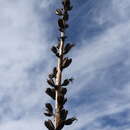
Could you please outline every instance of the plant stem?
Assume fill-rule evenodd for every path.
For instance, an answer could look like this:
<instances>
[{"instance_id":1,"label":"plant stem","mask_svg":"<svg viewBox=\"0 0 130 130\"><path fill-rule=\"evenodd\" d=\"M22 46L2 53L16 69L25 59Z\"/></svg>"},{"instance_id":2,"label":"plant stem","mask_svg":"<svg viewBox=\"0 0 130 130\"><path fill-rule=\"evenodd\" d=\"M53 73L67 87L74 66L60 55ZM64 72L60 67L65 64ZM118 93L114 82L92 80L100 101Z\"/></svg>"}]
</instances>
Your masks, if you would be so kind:
<instances>
[{"instance_id":1,"label":"plant stem","mask_svg":"<svg viewBox=\"0 0 130 130\"><path fill-rule=\"evenodd\" d=\"M56 91L56 96L55 100L56 98L55 105L55 125L56 129L60 124L61 123L60 110L61 112L60 108L61 108L59 103L58 102L58 96L60 96L60 95L59 91L61 87L62 76L62 72L61 68L63 67L61 67L63 59L63 52L64 44L64 40L61 38L60 41L59 53L60 57L58 58L57 71L56 80L56 84L58 87ZM60 35L62 36L60 37L64 37L64 32L60 32L62 33Z\"/></svg>"}]
</instances>

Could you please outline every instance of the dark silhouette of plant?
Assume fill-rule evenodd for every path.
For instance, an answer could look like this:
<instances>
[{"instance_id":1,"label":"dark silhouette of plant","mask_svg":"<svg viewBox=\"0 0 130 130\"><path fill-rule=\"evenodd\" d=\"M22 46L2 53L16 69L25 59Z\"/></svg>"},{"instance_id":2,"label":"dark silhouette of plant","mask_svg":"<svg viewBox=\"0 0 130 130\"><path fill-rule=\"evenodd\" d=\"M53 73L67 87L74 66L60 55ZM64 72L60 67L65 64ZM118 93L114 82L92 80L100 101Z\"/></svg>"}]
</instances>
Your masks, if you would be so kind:
<instances>
[{"instance_id":1,"label":"dark silhouette of plant","mask_svg":"<svg viewBox=\"0 0 130 130\"><path fill-rule=\"evenodd\" d=\"M58 20L58 25L60 33L60 36L58 45L52 47L51 50L54 53L58 60L57 67L54 67L52 73L51 72L48 76L47 82L50 86L50 88L47 88L45 92L48 95L54 100L55 100L55 110L53 110L52 104L48 103L45 104L46 110L46 111L44 114L49 117L54 117L54 121L53 122L50 120L44 122L45 126L49 129L47 130L60 130L66 125L70 125L74 122L72 121L78 120L74 117L68 119L67 117L68 113L68 110L64 109L64 105L67 101L66 95L67 91L67 89L65 86L69 85L73 80L73 78L65 79L62 83L62 73L65 68L69 67L70 63L71 65L72 59L64 56L74 47L74 44L69 43L65 44L65 41L67 37L65 35L65 30L70 26L66 23L69 19L69 11L71 11L73 7L72 8L70 0L63 0L62 2L63 8L57 9L56 10L56 16L57 14L60 18Z\"/></svg>"}]
</instances>

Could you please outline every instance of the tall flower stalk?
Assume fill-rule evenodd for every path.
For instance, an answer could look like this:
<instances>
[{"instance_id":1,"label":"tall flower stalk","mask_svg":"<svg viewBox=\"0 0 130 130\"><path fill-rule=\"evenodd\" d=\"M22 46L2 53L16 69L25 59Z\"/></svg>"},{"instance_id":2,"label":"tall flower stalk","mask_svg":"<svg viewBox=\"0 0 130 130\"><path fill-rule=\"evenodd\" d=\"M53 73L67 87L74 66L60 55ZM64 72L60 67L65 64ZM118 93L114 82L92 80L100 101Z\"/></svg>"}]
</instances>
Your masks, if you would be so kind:
<instances>
[{"instance_id":1,"label":"tall flower stalk","mask_svg":"<svg viewBox=\"0 0 130 130\"><path fill-rule=\"evenodd\" d=\"M68 112L69 111L64 108L64 104L68 101L67 100L66 96L67 90L66 86L70 84L69 83L73 81L73 78L65 79L62 82L62 78L63 70L68 67L69 67L72 61L72 59L65 56L74 46L74 44L68 43L65 44L66 38L65 32L66 30L69 26L67 23L67 22L69 19L69 11L73 10L72 9L71 3L70 0L63 0L62 2L63 8L57 9L56 10L56 15L60 16L59 17L58 21L58 25L60 33L60 37L57 45L52 47L51 50L54 53L58 60L57 61L57 66L53 68L52 74L51 72L48 76L48 78L47 83L51 86L45 90L46 94L50 96L54 101L55 99L55 108L53 109L52 105L49 103L45 103L46 111L44 114L49 117L53 117L54 119L54 121L50 120L44 122L44 123L48 130L61 130L66 125L70 125L74 122L72 121L78 120L74 117L67 119Z\"/></svg>"}]
</instances>

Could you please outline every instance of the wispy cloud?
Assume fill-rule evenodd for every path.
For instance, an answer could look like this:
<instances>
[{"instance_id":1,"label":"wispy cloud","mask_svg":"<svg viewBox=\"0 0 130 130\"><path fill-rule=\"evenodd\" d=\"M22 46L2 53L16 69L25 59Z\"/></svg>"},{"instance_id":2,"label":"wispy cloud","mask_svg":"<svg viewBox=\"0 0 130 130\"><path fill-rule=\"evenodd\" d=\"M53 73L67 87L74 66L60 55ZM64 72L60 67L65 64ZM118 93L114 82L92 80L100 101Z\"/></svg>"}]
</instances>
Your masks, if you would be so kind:
<instances>
[{"instance_id":1,"label":"wispy cloud","mask_svg":"<svg viewBox=\"0 0 130 130\"><path fill-rule=\"evenodd\" d=\"M80 42L70 55L73 57L73 62L71 67L63 73L67 76L74 76L75 82L70 86L68 96L70 99L66 107L68 108L72 107L70 111L70 115L77 115L79 120L71 127L66 127L67 129L102 130L129 130L130 126L126 123L130 120L129 116L118 116L123 112L127 111L130 107L130 98L129 90L130 85L129 80L130 74L129 70L130 66L129 58L130 54L130 46L129 44L130 40L129 36L130 32L130 10L129 8L130 4L129 0L123 0L125 1L117 0L112 1L102 0L93 2L89 0L84 4L79 2L78 4L82 7L76 11L78 7L75 1L74 2L76 7L75 12L72 16L71 22L73 28L78 25L80 19L82 24L83 25L79 25L79 32L82 33L78 35L77 28L72 29L72 40L78 39ZM50 1L42 0L36 1L32 0L28 1L2 0L0 3L0 78L0 105L2 106L0 109L0 130L26 130L30 129L34 130L39 129L39 130L44 129L42 110L44 102L49 100L49 97L45 96L44 91L47 85L45 82L47 74L55 64L51 54L48 51L51 45L55 42L51 36L56 35L54 24L55 23L49 19L55 19L51 13L52 10L55 6L55 1ZM128 118L119 126L113 126L110 119L104 117L111 117L116 121L124 119L122 118ZM77 39L73 34L77 32ZM102 124L104 120L105 124Z\"/></svg>"},{"instance_id":2,"label":"wispy cloud","mask_svg":"<svg viewBox=\"0 0 130 130\"><path fill-rule=\"evenodd\" d=\"M43 106L43 102L48 98L46 97L43 98L43 86L47 85L42 81L46 78L46 74L44 72L48 71L51 61L49 63L47 58L49 58L48 52L48 48L50 41L48 41L47 32L49 27L49 23L44 18L48 18L46 11L47 13L49 7L52 3L52 1L32 1L34 0L26 1L27 0L19 1L11 1L5 0L0 2L0 60L0 77L1 75L0 84L0 103L2 107L0 109L0 129L8 130L9 129L13 129L17 130L18 129L25 130L30 128L37 129L42 129L42 124L38 126L41 122L40 121L43 117L42 112ZM39 13L42 10L43 11L43 19Z\"/></svg>"},{"instance_id":3,"label":"wispy cloud","mask_svg":"<svg viewBox=\"0 0 130 130\"><path fill-rule=\"evenodd\" d=\"M109 2L110 6L109 4L107 8L106 7L100 8L99 12L95 13L94 18L98 24L105 27L107 22L108 27L101 33L90 40L84 38L81 42L81 47L76 50L73 55L74 59L72 67L68 72L71 70L73 75L77 75L76 78L76 82L73 86L74 91L71 90L71 98L74 97L74 106L76 103L76 99L80 106L75 109L76 113L80 113L79 116L79 122L73 129L78 129L83 128L81 129L103 130L112 129L114 130L119 129L118 125L117 127L111 126L111 122L107 122L106 126L94 126L95 124L100 125L101 120L99 119L107 115L108 116L112 114L118 113L125 111L130 108L129 99L130 101L129 94L129 78L130 74L128 70L129 70L129 58L130 52L129 54L130 46L129 44L130 40L129 35L130 31L129 16L129 8L130 3L127 1L122 2L117 0L118 1L113 1ZM126 126L123 125L119 127L124 130L129 129L129 125L126 124ZM79 64L76 67L75 64ZM119 117L117 120L121 120ZM101 21L102 18L102 23ZM85 22L84 25L85 27Z\"/></svg>"}]
</instances>

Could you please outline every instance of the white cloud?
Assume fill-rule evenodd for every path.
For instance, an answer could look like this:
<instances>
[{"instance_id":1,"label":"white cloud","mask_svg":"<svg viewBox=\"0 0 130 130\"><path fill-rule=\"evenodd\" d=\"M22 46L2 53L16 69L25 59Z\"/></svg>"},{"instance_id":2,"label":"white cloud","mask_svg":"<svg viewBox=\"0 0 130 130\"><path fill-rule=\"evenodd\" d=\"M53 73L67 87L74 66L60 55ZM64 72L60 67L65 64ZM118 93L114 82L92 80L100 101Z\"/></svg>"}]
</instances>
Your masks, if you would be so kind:
<instances>
[{"instance_id":1,"label":"white cloud","mask_svg":"<svg viewBox=\"0 0 130 130\"><path fill-rule=\"evenodd\" d=\"M49 98L43 93L47 84L45 82L47 74L53 65L53 60L48 53L48 48L49 44L47 32L50 27L48 22L45 17L48 17L48 11L55 2L50 0L36 1L32 0L28 1L24 0L20 1L12 0L13 1L5 0L1 0L0 3L0 78L0 98L1 96L0 103L1 104L0 113L1 121L0 130L26 130L30 129L34 130L39 129L39 130L44 128L43 122L39 121L42 119L41 111L43 102L47 101ZM108 130L106 129L116 130L116 128L112 128L108 126L103 129L99 122L95 122L95 120L103 116L121 112L130 108L129 99L129 83L124 82L124 88L120 91L119 89L112 86L108 89L103 86L93 86L86 86L87 89L83 87L90 82L95 82L99 75L102 79L102 83L109 81L103 77L109 68L119 62L124 62L124 67L129 68L130 42L129 33L130 35L129 10L129 1L123 0L125 1L113 0L111 7L108 7L106 13L103 7L101 14L98 15L99 19L95 18L100 25L106 22L114 21L114 26L111 26L99 36L89 42L85 39L82 39L83 46L74 50L72 54L73 60L72 66L64 73L69 76L73 75L76 79L70 90L69 94L70 98L80 98L80 92L88 90L94 91L99 90L104 90L96 95L95 93L96 101L90 102L85 101L75 108L74 113L77 113L79 121L71 127L65 127L68 129L79 129L87 125L92 124L91 130ZM36 6L43 11L42 16L37 12ZM122 127L126 130L130 128ZM38 66L40 70L35 69ZM71 91L73 87L75 91ZM73 109L71 109L71 115ZM38 65L42 64L42 66ZM82 113L78 112L82 111Z\"/></svg>"},{"instance_id":2,"label":"white cloud","mask_svg":"<svg viewBox=\"0 0 130 130\"><path fill-rule=\"evenodd\" d=\"M44 123L39 120L20 120L18 121L11 121L4 123L1 125L0 124L0 129L3 130L29 130L27 129L36 130L37 129L42 130L44 125L42 124Z\"/></svg>"},{"instance_id":3,"label":"white cloud","mask_svg":"<svg viewBox=\"0 0 130 130\"><path fill-rule=\"evenodd\" d=\"M111 26L104 31L101 35L95 38L88 42L84 38L82 45L83 45L79 50L79 48L74 52L72 57L74 57L73 63L72 66L68 72L72 71L71 73L76 76L76 82L73 86L71 90L75 90L70 92L71 97L80 98L80 94L81 92L85 94L85 89L87 94L91 90L96 95L91 95L91 96L96 98L93 102L89 102L89 99L87 100L90 97L85 96L83 101L80 105L80 106L76 108L76 113L79 113L78 118L79 116L79 122L72 128L77 130L79 129L86 126L86 130L87 129L97 130L102 129L104 130L111 129L115 130L119 128L104 127L106 128L99 127L93 128L95 127L89 127L89 123L91 123L91 125L94 125L95 120L104 116L108 115L122 112L130 108L129 100L130 102L129 93L129 84L127 81L123 83L121 88L115 84L110 84L109 80L105 78L104 77L105 72L107 74L111 73L111 77L113 75L114 71L108 73L108 70L114 65L121 63L123 64L122 68L126 69L126 70L130 68L129 63L130 57L129 59L130 53L130 40L129 36L130 32L130 21L128 17L128 13L125 13L130 11L128 7L129 7L130 3L125 1L121 2L120 4L118 0L117 1L113 1L113 2L110 8L108 6L108 15L106 19L106 17L103 19L107 21L109 17L111 21L112 21L116 19L116 21L114 21L114 26ZM129 74L128 70L121 74L124 75L124 77L120 75L116 76L120 80L129 78L125 75L125 72ZM99 84L103 86L98 86L94 79L99 79L99 77L102 77L102 83ZM115 13L110 13L112 8L116 13L120 13L115 18ZM87 86L91 82L95 82L94 86ZM102 10L102 13L105 17L105 13L106 15L106 12ZM116 7L121 4L122 8L118 8ZM126 129L127 129L128 125L124 127L120 127ZM125 14L123 16L122 13L124 13ZM104 87L104 84L108 84L106 85ZM86 97L86 102L85 103L85 99ZM79 112L81 112L81 116L80 114Z\"/></svg>"},{"instance_id":4,"label":"white cloud","mask_svg":"<svg viewBox=\"0 0 130 130\"><path fill-rule=\"evenodd\" d=\"M7 0L2 0L0 3L0 78L0 103L2 107L0 108L1 126L1 130L15 129L19 129L23 130L31 128L35 129L39 128L37 124L37 116L41 119L42 115L43 102L46 101L48 97L42 97L44 88L46 84L42 81L46 79L46 72L50 68L51 60L50 63L47 60L47 56L49 59L48 50L48 44L51 42L47 40L47 31L49 27L49 23L46 22L45 17L47 17L47 13L44 13L49 5L53 3L52 1L36 1L32 0L28 1L24 0L20 1L12 0L13 1ZM39 74L35 73L36 69L33 67L38 65L40 62L43 65L39 67L43 67ZM21 119L25 118L31 118L35 121L30 121L30 124L35 124L30 126L28 122L30 120L24 121ZM36 8L40 8L43 12L42 20L41 17L36 9ZM20 121L12 121L18 119L16 118L20 118ZM33 79L33 75L35 75L35 80ZM40 5L44 3L44 7ZM31 69L31 76L30 73L30 68ZM47 69L45 68L47 64ZM36 124L35 122L36 119Z\"/></svg>"}]
</instances>

